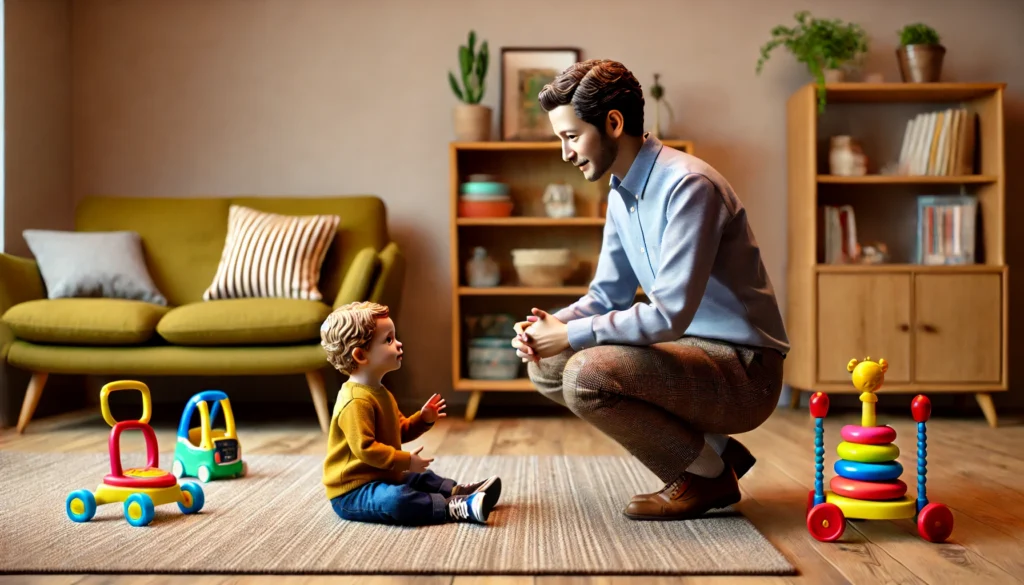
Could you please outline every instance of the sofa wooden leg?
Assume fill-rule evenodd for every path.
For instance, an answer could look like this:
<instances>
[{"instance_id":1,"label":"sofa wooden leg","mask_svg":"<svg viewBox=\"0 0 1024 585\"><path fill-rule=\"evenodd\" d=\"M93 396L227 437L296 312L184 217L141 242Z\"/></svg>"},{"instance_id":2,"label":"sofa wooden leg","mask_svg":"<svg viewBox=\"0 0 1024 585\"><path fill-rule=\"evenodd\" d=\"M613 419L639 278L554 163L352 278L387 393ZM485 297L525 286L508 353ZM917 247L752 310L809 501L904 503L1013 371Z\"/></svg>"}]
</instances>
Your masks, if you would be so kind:
<instances>
[{"instance_id":1,"label":"sofa wooden leg","mask_svg":"<svg viewBox=\"0 0 1024 585\"><path fill-rule=\"evenodd\" d=\"M987 421L991 428L995 428L998 426L996 409L990 393L976 393L975 397Z\"/></svg>"},{"instance_id":2,"label":"sofa wooden leg","mask_svg":"<svg viewBox=\"0 0 1024 585\"><path fill-rule=\"evenodd\" d=\"M41 397L45 385L48 378L48 373L44 372L34 372L29 382L21 409L17 426L17 430L19 434L23 433L34 413Z\"/></svg>"},{"instance_id":3,"label":"sofa wooden leg","mask_svg":"<svg viewBox=\"0 0 1024 585\"><path fill-rule=\"evenodd\" d=\"M306 378L312 397L322 431L327 434L330 422L324 378L320 370L306 372Z\"/></svg>"}]
</instances>

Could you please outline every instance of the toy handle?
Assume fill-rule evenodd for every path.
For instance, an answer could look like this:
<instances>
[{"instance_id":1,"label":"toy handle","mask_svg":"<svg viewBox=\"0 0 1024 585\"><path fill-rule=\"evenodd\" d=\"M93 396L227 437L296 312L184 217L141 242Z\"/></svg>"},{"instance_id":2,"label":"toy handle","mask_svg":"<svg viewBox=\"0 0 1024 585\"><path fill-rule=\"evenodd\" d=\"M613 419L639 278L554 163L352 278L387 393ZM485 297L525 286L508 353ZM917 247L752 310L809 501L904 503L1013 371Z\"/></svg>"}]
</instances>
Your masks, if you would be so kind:
<instances>
[{"instance_id":1,"label":"toy handle","mask_svg":"<svg viewBox=\"0 0 1024 585\"><path fill-rule=\"evenodd\" d=\"M117 391L128 390L137 390L142 394L143 410L143 414L137 421L146 425L149 421L152 413L152 405L150 391L147 385L139 381L129 380L122 380L109 383L103 386L100 393L102 415L107 424L113 427L119 424L113 417L110 411L108 398L110 393Z\"/></svg>"},{"instance_id":2,"label":"toy handle","mask_svg":"<svg viewBox=\"0 0 1024 585\"><path fill-rule=\"evenodd\" d=\"M111 474L118 477L123 475L120 453L120 437L122 432L126 430L141 430L146 441L147 459L147 467L154 468L159 468L159 450L156 436L154 430L146 423L139 421L121 421L114 424L110 435L108 448L110 456Z\"/></svg>"}]
</instances>

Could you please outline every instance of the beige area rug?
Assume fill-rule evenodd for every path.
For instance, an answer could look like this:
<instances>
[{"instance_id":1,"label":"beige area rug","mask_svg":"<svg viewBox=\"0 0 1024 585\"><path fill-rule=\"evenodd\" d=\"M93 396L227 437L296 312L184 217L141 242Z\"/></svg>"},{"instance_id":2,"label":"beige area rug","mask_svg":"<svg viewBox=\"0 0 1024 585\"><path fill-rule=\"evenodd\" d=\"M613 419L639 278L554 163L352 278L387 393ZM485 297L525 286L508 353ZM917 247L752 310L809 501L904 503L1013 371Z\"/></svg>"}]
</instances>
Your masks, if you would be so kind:
<instances>
[{"instance_id":1,"label":"beige area rug","mask_svg":"<svg viewBox=\"0 0 1024 585\"><path fill-rule=\"evenodd\" d=\"M488 525L450 524L411 528L348 522L337 517L325 497L320 483L322 459L314 456L282 455L249 455L249 476L204 484L205 506L199 514L183 515L175 504L157 506L155 520L147 527L130 527L119 503L100 506L89 523L73 523L64 512L67 494L76 489L94 490L110 468L106 454L43 454L0 451L0 572L125 573L458 574L763 574L795 574L795 569L745 517L727 509L701 520L665 522L631 521L620 512L632 494L651 491L659 482L634 459L621 457L501 456L449 456L436 458L430 469L463 482L499 473L505 489ZM123 453L125 467L142 465L144 453ZM169 470L171 453L161 453L160 466Z\"/></svg>"}]
</instances>

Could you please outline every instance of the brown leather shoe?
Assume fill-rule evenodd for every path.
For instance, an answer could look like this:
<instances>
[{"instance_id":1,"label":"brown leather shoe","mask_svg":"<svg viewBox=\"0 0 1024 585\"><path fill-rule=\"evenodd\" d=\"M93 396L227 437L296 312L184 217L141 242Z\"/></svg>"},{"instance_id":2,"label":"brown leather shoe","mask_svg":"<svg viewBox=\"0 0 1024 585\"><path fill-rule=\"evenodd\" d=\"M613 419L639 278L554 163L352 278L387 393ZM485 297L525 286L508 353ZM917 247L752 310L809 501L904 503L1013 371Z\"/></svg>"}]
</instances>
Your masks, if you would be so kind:
<instances>
[{"instance_id":1,"label":"brown leather shoe","mask_svg":"<svg viewBox=\"0 0 1024 585\"><path fill-rule=\"evenodd\" d=\"M639 520L679 520L700 517L711 509L722 508L739 502L741 497L736 476L732 469L727 465L722 473L716 478L706 478L693 474L684 472L679 478L665 486L661 491L641 499L635 497L627 506L623 513L629 518Z\"/></svg>"}]
</instances>

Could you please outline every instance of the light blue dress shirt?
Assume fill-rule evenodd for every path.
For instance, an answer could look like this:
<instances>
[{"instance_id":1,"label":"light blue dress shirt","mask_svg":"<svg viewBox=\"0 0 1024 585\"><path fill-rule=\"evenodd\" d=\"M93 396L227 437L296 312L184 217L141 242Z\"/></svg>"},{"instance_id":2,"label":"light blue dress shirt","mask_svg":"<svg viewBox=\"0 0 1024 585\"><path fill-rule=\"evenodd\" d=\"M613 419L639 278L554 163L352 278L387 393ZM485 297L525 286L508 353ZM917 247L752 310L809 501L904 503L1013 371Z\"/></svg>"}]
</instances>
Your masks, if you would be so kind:
<instances>
[{"instance_id":1,"label":"light blue dress shirt","mask_svg":"<svg viewBox=\"0 0 1024 585\"><path fill-rule=\"evenodd\" d=\"M553 315L567 324L569 343L574 350L605 344L646 345L694 335L742 345L774 348L786 355L790 344L775 295L742 204L727 181L707 163L687 153L664 146L657 138L648 136L623 180L612 175L602 246L594 277L585 296ZM651 302L636 302L635 295L639 284Z\"/></svg>"}]
</instances>

